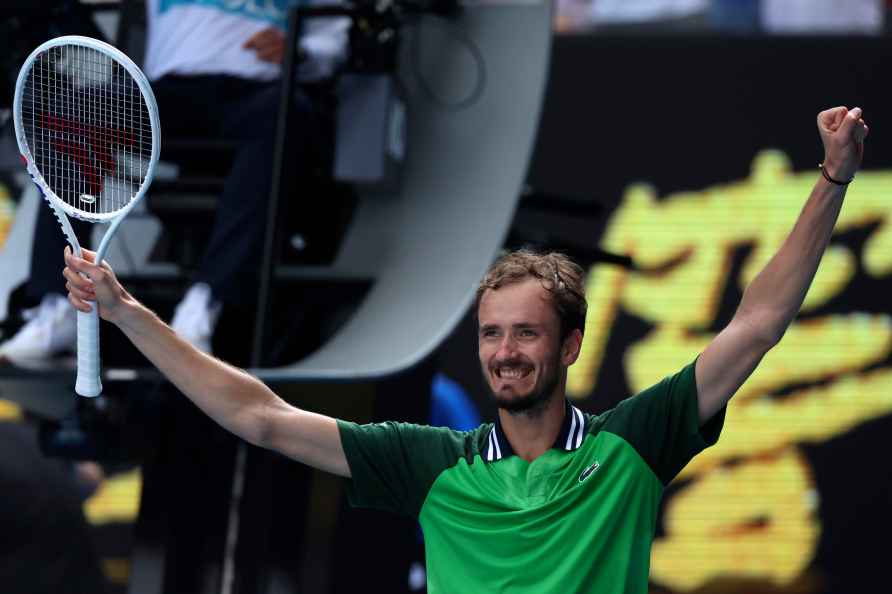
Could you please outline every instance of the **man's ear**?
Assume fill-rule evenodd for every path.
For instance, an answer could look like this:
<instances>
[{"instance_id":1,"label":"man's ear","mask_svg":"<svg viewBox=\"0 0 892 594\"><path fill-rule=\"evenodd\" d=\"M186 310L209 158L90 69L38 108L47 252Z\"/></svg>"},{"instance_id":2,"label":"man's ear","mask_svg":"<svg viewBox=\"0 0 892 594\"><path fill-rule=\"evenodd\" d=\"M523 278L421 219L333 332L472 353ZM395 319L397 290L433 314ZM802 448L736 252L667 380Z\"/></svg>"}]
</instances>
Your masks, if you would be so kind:
<instances>
[{"instance_id":1,"label":"man's ear","mask_svg":"<svg viewBox=\"0 0 892 594\"><path fill-rule=\"evenodd\" d=\"M574 329L564 340L561 349L561 361L564 366L570 366L576 361L580 353L583 335L579 329Z\"/></svg>"}]
</instances>

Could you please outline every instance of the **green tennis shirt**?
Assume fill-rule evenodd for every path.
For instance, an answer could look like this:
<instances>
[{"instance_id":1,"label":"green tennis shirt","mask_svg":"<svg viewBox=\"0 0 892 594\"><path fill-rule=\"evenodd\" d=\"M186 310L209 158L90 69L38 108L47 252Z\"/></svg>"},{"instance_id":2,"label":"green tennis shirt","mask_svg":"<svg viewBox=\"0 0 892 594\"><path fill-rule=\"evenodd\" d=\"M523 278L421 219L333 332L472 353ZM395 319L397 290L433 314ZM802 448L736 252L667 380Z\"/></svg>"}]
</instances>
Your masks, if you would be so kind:
<instances>
[{"instance_id":1,"label":"green tennis shirt","mask_svg":"<svg viewBox=\"0 0 892 594\"><path fill-rule=\"evenodd\" d=\"M498 422L466 432L400 423L360 424L339 421L340 434L353 479L348 480L348 497L352 505L382 509L418 518L424 532L429 593L598 593L647 593L650 551L660 500L665 486L694 455L717 440L724 420L724 409L702 427L699 422L694 363L600 415L592 416L567 403L563 426L553 447L530 463L515 455Z\"/></svg>"}]
</instances>

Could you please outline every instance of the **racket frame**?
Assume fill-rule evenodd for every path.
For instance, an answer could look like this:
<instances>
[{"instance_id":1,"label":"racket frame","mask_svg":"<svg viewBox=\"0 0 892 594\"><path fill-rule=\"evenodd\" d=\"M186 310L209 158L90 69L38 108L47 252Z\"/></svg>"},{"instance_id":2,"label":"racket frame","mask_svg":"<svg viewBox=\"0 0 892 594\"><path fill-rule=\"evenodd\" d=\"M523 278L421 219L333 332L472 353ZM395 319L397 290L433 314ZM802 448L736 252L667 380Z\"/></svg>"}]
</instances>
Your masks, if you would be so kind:
<instances>
[{"instance_id":1,"label":"racket frame","mask_svg":"<svg viewBox=\"0 0 892 594\"><path fill-rule=\"evenodd\" d=\"M138 66L125 54L110 44L89 37L69 35L48 40L36 48L24 62L17 77L13 105L13 119L17 143L28 173L54 212L66 237L77 255L82 256L81 247L66 216L93 223L110 223L96 251L96 262L102 262L112 237L125 217L143 198L153 180L160 151L160 121L156 101L149 82ZM151 152L144 177L133 198L122 208L110 213L88 213L73 207L58 197L48 185L44 177L35 165L22 122L22 98L26 80L37 57L54 48L64 46L81 46L100 52L125 68L137 85L147 109L151 131ZM102 390L100 374L98 319L98 307L94 304L90 313L78 312L78 343L77 347L78 369L75 390L80 396L93 397L100 395Z\"/></svg>"}]
</instances>

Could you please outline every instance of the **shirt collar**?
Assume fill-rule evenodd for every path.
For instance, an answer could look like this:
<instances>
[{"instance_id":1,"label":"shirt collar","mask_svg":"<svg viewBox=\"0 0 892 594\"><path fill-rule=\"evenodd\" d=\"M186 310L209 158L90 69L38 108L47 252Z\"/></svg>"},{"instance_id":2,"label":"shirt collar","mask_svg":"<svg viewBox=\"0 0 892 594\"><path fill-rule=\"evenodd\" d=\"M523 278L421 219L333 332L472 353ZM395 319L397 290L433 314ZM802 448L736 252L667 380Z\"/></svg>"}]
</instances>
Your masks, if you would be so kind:
<instances>
[{"instance_id":1,"label":"shirt collar","mask_svg":"<svg viewBox=\"0 0 892 594\"><path fill-rule=\"evenodd\" d=\"M581 411L576 407L565 401L565 412L561 428L552 448L561 449L568 451L576 450L581 446L585 432L585 418ZM513 450L503 431L498 416L489 433L483 455L483 459L488 462L496 461L514 455Z\"/></svg>"}]
</instances>

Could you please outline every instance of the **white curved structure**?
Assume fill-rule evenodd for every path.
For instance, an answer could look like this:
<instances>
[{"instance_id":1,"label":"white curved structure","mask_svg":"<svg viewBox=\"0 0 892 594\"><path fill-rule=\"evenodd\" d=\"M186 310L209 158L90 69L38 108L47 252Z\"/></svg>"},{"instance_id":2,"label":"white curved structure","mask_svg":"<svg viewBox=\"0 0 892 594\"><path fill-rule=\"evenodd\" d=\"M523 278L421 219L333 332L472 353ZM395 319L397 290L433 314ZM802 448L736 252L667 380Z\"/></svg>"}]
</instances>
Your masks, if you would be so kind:
<instances>
[{"instance_id":1,"label":"white curved structure","mask_svg":"<svg viewBox=\"0 0 892 594\"><path fill-rule=\"evenodd\" d=\"M408 107L408 146L402 191L396 196L363 196L330 274L374 279L374 285L349 321L321 349L290 366L250 370L263 380L276 382L373 379L400 372L421 361L440 345L468 310L480 278L500 249L510 225L533 148L546 83L551 37L551 6L547 1L498 1L466 3L456 20L428 16L407 27L400 70Z\"/></svg>"}]
</instances>

